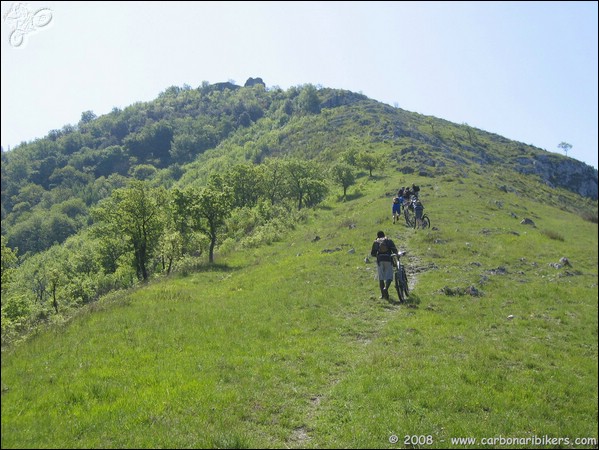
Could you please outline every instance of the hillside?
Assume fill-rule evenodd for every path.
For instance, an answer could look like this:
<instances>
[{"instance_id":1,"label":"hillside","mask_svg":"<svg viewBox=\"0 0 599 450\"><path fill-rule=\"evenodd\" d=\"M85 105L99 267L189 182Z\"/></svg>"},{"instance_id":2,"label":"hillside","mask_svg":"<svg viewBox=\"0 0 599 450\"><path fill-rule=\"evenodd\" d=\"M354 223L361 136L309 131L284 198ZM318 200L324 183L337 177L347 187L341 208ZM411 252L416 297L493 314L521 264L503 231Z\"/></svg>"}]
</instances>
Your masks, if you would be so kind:
<instances>
[{"instance_id":1,"label":"hillside","mask_svg":"<svg viewBox=\"0 0 599 450\"><path fill-rule=\"evenodd\" d=\"M167 88L155 101L134 104L122 110L115 108L111 113L98 117L91 111L83 111L80 123L52 131L44 138L21 145L9 152L2 152L2 235L6 237L6 245L23 256L43 251L86 228L90 222L89 209L133 178L149 180L163 186L198 183L198 177L205 181L215 165L222 170L233 164L245 162L259 163L266 158L294 155L302 159L312 159L328 165L341 159L344 152L377 148L400 164L402 173L415 173L431 177L473 168L486 172L506 171L524 174L553 188L561 188L597 201L598 183L597 170L578 161L470 127L393 108L352 92L306 85L284 91L277 88L267 89L260 78L248 80L243 88L229 83L203 84L195 90L188 86ZM580 205L584 211L589 205Z\"/></svg>"},{"instance_id":2,"label":"hillside","mask_svg":"<svg viewBox=\"0 0 599 450\"><path fill-rule=\"evenodd\" d=\"M285 211L316 206L334 192L351 188L359 174L396 171L433 180L443 176L464 177L475 172L504 191L523 195L597 221L597 171L583 163L470 127L394 108L348 91L304 85L286 90L268 89L260 78L249 79L244 87L223 83L168 88L152 102L138 103L99 117L91 111L83 112L80 123L51 131L47 136L2 154L3 345L23 330L92 301L113 290L131 287L139 280L198 264L198 258L213 260L215 251L221 251L241 239L257 245L273 240L270 236L290 227L294 220ZM144 228L143 236L133 236L139 214L126 204L142 206L145 196L149 201L144 207L155 209L151 230ZM212 205L211 215L216 213L216 193L230 193L219 201L227 214L209 225L205 216L208 203ZM212 197L199 206L201 189L207 188ZM241 215L253 218L242 227L236 217Z\"/></svg>"},{"instance_id":3,"label":"hillside","mask_svg":"<svg viewBox=\"0 0 599 450\"><path fill-rule=\"evenodd\" d=\"M97 117L89 110L77 126L68 126L2 155L2 448L54 447L193 448L465 448L454 439L505 437L531 440L542 435L563 440L539 447L597 448L597 171L582 163L470 127L393 108L351 92L306 85L284 91L254 79L243 87L226 83L167 89L155 100ZM380 300L369 247L379 229L385 230L407 254L411 294L407 305ZM419 231L390 221L391 200L399 187L417 183L433 228ZM527 447L516 441L502 447Z\"/></svg>"},{"instance_id":4,"label":"hillside","mask_svg":"<svg viewBox=\"0 0 599 450\"><path fill-rule=\"evenodd\" d=\"M192 274L158 281L131 293L94 303L69 323L41 333L2 357L2 447L239 448L408 448L412 438L424 448L473 448L451 440L457 438L529 438L545 436L571 440L567 448L595 448L597 444L573 444L576 438L597 438L597 225L568 212L498 188L505 180L498 175L491 180L473 173L465 177L442 176L434 179L394 171L375 177L361 176L344 203L334 196L270 245L236 250L221 256L222 263ZM364 262L377 229L384 229L408 255L406 259L412 290L408 305L400 306L378 299L373 262ZM390 197L396 186L419 182L434 228L425 232L389 223ZM521 224L523 218L532 218L535 226ZM572 266L556 265L565 256ZM401 442L389 444L394 434Z\"/></svg>"}]
</instances>

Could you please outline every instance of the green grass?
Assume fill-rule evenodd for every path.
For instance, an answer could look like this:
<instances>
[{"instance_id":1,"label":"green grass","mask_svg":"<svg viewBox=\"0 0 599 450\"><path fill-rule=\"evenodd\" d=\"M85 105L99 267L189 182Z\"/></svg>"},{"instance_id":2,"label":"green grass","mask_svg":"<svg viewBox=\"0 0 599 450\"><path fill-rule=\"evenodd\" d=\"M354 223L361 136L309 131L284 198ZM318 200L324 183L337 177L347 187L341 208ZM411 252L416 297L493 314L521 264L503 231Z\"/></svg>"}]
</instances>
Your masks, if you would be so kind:
<instances>
[{"instance_id":1,"label":"green grass","mask_svg":"<svg viewBox=\"0 0 599 450\"><path fill-rule=\"evenodd\" d=\"M571 213L535 202L533 198L501 191L473 173L469 178L431 179L400 175L358 180L345 203L333 198L279 242L255 249L241 249L219 257L219 265L192 275L155 282L134 292L98 303L66 325L45 331L2 356L2 448L62 447L71 448L404 448L404 436L431 436L432 443L407 447L457 448L451 437L597 437L597 225ZM405 260L412 287L409 305L397 307L379 299L374 263L364 263L377 230L384 229L408 255ZM414 230L391 222L391 195L399 186L418 182L433 230ZM448 289L461 294L472 285L481 295L447 295ZM568 257L572 267L554 268L561 257ZM401 438L396 445L388 441L392 434ZM528 216L536 226L519 223ZM568 448L598 448L572 445Z\"/></svg>"}]
</instances>

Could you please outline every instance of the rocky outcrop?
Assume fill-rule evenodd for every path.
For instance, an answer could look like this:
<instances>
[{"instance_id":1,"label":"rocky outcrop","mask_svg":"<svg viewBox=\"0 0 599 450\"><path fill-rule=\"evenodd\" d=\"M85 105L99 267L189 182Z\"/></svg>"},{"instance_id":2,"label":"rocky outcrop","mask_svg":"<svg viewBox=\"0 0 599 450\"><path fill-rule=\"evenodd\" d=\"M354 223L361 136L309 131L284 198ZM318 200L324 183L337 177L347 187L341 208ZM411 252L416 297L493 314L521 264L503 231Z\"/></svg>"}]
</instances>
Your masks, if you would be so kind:
<instances>
[{"instance_id":1,"label":"rocky outcrop","mask_svg":"<svg viewBox=\"0 0 599 450\"><path fill-rule=\"evenodd\" d=\"M594 200L598 200L598 170L582 162L569 158L565 158L560 155L548 153L546 154L540 154L529 157L522 157L515 160L515 169L519 172L528 175L530 174L538 176L551 187L561 187L577 193L584 197L588 197Z\"/></svg>"},{"instance_id":2,"label":"rocky outcrop","mask_svg":"<svg viewBox=\"0 0 599 450\"><path fill-rule=\"evenodd\" d=\"M264 82L261 77L253 78L251 77L245 82L244 87L249 87L260 84L266 87L266 86Z\"/></svg>"}]
</instances>

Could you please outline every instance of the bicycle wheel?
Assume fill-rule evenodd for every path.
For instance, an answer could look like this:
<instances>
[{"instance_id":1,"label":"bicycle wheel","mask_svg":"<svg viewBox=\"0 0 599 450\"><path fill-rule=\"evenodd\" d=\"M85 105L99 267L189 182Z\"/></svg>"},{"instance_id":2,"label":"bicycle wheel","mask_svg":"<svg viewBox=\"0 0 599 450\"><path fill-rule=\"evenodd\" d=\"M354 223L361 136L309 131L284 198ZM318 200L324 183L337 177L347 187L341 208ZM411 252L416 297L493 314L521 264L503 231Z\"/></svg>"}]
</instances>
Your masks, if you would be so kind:
<instances>
[{"instance_id":1,"label":"bicycle wheel","mask_svg":"<svg viewBox=\"0 0 599 450\"><path fill-rule=\"evenodd\" d=\"M422 219L422 228L425 229L430 228L430 221L427 215L424 215Z\"/></svg>"},{"instance_id":2,"label":"bicycle wheel","mask_svg":"<svg viewBox=\"0 0 599 450\"><path fill-rule=\"evenodd\" d=\"M403 291L402 282L402 278L401 274L399 270L397 270L394 275L395 281L395 287L398 294L400 304L404 302Z\"/></svg>"},{"instance_id":3,"label":"bicycle wheel","mask_svg":"<svg viewBox=\"0 0 599 450\"><path fill-rule=\"evenodd\" d=\"M407 274L403 265L401 265L399 270L401 279L401 287L404 295L402 296L406 299L409 295L409 291Z\"/></svg>"},{"instance_id":4,"label":"bicycle wheel","mask_svg":"<svg viewBox=\"0 0 599 450\"><path fill-rule=\"evenodd\" d=\"M409 208L404 208L404 215L406 223L409 227L413 228L415 224L415 217L413 212L410 212Z\"/></svg>"}]
</instances>

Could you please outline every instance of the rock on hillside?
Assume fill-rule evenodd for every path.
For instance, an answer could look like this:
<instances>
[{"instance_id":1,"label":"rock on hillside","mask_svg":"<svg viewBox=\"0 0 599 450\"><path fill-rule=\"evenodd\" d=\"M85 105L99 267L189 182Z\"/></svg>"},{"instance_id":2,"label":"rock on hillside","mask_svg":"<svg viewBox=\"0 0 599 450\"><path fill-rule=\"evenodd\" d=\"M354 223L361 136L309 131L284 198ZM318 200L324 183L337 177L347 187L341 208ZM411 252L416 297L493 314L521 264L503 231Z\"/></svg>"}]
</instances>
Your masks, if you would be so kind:
<instances>
[{"instance_id":1,"label":"rock on hillside","mask_svg":"<svg viewBox=\"0 0 599 450\"><path fill-rule=\"evenodd\" d=\"M546 183L552 187L561 187L577 193L582 196L591 198L594 200L598 200L598 171L593 167L573 159L564 159L548 153L549 154L538 154L533 157L528 157L518 158L515 169L521 173L537 175Z\"/></svg>"}]
</instances>

